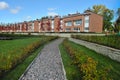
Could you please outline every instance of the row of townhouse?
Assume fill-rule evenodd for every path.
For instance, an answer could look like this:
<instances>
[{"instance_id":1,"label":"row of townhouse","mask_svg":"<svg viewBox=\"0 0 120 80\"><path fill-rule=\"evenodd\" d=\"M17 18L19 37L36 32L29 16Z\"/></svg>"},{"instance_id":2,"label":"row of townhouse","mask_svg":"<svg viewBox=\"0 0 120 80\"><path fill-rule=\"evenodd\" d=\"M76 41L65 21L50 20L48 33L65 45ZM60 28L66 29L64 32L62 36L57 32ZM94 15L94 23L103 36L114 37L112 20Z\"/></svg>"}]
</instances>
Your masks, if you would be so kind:
<instances>
[{"instance_id":1,"label":"row of townhouse","mask_svg":"<svg viewBox=\"0 0 120 80\"><path fill-rule=\"evenodd\" d=\"M78 13L72 14L68 14L68 15L61 18L60 16L55 16L54 18L52 17L43 17L43 18L32 21L25 21L20 23L5 25L7 26L1 25L0 26L0 31L3 32L95 32L100 33L102 32L103 24L103 17L99 15L87 10L88 11L86 11L82 14Z\"/></svg>"}]
</instances>

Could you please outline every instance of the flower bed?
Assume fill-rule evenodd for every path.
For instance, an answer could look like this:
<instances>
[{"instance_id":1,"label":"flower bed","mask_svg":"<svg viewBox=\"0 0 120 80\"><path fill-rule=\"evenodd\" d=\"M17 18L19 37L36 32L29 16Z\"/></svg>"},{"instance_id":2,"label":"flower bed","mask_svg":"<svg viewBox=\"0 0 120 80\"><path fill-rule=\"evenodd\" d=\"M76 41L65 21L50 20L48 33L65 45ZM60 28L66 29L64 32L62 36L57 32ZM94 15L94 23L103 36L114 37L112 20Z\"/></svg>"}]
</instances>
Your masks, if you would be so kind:
<instances>
[{"instance_id":1,"label":"flower bed","mask_svg":"<svg viewBox=\"0 0 120 80\"><path fill-rule=\"evenodd\" d=\"M64 46L67 51L70 55L73 61L73 64L78 66L79 70L81 74L82 80L108 80L111 78L107 76L109 75L108 74L111 68L109 67L104 67L104 66L101 68L99 68L100 63L93 58L84 53L84 52L76 47L73 46L70 41L66 40L63 42L63 44Z\"/></svg>"},{"instance_id":2,"label":"flower bed","mask_svg":"<svg viewBox=\"0 0 120 80\"><path fill-rule=\"evenodd\" d=\"M120 49L120 37L116 35L104 36L86 36L76 35L72 35L72 39L73 38L84 40L91 42L97 43L100 44L107 46L109 46L115 48Z\"/></svg>"}]
</instances>

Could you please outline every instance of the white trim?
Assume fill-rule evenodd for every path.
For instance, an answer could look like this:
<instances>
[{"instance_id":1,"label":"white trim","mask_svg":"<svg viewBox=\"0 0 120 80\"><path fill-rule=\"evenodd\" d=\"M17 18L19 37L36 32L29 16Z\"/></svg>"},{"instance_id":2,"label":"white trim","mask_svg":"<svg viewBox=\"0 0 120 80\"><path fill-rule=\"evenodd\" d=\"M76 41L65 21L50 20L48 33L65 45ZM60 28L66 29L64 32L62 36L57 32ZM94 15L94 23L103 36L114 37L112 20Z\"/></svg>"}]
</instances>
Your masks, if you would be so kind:
<instances>
[{"instance_id":1,"label":"white trim","mask_svg":"<svg viewBox=\"0 0 120 80\"><path fill-rule=\"evenodd\" d=\"M84 19L84 30L85 32L89 32L89 20L89 16L85 16ZM88 28L88 30L85 29ZM86 22L87 20L88 22Z\"/></svg>"}]
</instances>

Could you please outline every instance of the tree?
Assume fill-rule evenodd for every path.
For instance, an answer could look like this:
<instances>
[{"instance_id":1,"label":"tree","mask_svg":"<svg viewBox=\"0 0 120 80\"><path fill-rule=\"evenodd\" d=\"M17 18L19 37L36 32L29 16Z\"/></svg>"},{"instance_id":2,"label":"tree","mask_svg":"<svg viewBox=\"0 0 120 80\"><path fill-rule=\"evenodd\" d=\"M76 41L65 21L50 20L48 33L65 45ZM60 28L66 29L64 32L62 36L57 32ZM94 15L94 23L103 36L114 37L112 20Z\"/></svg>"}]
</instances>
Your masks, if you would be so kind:
<instances>
[{"instance_id":1,"label":"tree","mask_svg":"<svg viewBox=\"0 0 120 80\"><path fill-rule=\"evenodd\" d=\"M118 8L117 13L117 14L120 18L120 8Z\"/></svg>"},{"instance_id":2,"label":"tree","mask_svg":"<svg viewBox=\"0 0 120 80\"><path fill-rule=\"evenodd\" d=\"M103 18L104 22L103 20L104 24L103 22L104 29L103 27L104 31L105 29L109 30L112 25L111 19L112 21L113 17L113 10L105 9L103 13Z\"/></svg>"},{"instance_id":3,"label":"tree","mask_svg":"<svg viewBox=\"0 0 120 80\"><path fill-rule=\"evenodd\" d=\"M105 9L106 10L107 9L105 5L95 5L92 7L92 11L97 14L103 15Z\"/></svg>"},{"instance_id":4,"label":"tree","mask_svg":"<svg viewBox=\"0 0 120 80\"><path fill-rule=\"evenodd\" d=\"M120 32L120 8L118 8L117 13L117 17L118 17L115 22L115 32Z\"/></svg>"},{"instance_id":5,"label":"tree","mask_svg":"<svg viewBox=\"0 0 120 80\"><path fill-rule=\"evenodd\" d=\"M114 16L113 15L114 11L109 9L104 5L94 5L91 10L91 11L95 13L103 16L103 30L109 30L110 29L111 30L112 23L111 20L112 20Z\"/></svg>"}]
</instances>

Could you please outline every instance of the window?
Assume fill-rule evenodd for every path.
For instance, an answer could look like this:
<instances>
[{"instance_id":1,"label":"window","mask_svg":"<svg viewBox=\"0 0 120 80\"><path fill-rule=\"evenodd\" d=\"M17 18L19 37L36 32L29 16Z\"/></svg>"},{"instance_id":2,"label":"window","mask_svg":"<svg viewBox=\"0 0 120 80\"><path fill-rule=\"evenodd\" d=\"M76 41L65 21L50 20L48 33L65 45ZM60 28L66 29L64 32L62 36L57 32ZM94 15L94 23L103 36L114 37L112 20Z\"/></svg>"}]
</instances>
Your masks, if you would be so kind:
<instances>
[{"instance_id":1,"label":"window","mask_svg":"<svg viewBox=\"0 0 120 80\"><path fill-rule=\"evenodd\" d=\"M63 21L64 20L60 20L61 24Z\"/></svg>"},{"instance_id":2,"label":"window","mask_svg":"<svg viewBox=\"0 0 120 80\"><path fill-rule=\"evenodd\" d=\"M74 30L78 30L80 28L74 28Z\"/></svg>"},{"instance_id":3,"label":"window","mask_svg":"<svg viewBox=\"0 0 120 80\"><path fill-rule=\"evenodd\" d=\"M29 26L32 26L32 24L29 24Z\"/></svg>"},{"instance_id":4,"label":"window","mask_svg":"<svg viewBox=\"0 0 120 80\"><path fill-rule=\"evenodd\" d=\"M73 30L74 31L80 32L80 28L78 27L74 27Z\"/></svg>"},{"instance_id":5,"label":"window","mask_svg":"<svg viewBox=\"0 0 120 80\"><path fill-rule=\"evenodd\" d=\"M66 28L66 30L72 30L70 28Z\"/></svg>"},{"instance_id":6,"label":"window","mask_svg":"<svg viewBox=\"0 0 120 80\"><path fill-rule=\"evenodd\" d=\"M40 26L40 23L37 24Z\"/></svg>"},{"instance_id":7,"label":"window","mask_svg":"<svg viewBox=\"0 0 120 80\"><path fill-rule=\"evenodd\" d=\"M74 25L77 26L82 24L82 20L80 19L81 20L76 20L74 21Z\"/></svg>"},{"instance_id":8,"label":"window","mask_svg":"<svg viewBox=\"0 0 120 80\"><path fill-rule=\"evenodd\" d=\"M31 31L34 31L34 23L32 23Z\"/></svg>"},{"instance_id":9,"label":"window","mask_svg":"<svg viewBox=\"0 0 120 80\"><path fill-rule=\"evenodd\" d=\"M85 16L85 23L89 23L89 16Z\"/></svg>"},{"instance_id":10,"label":"window","mask_svg":"<svg viewBox=\"0 0 120 80\"><path fill-rule=\"evenodd\" d=\"M84 31L87 32L89 31L89 16L85 16L85 20L84 27Z\"/></svg>"},{"instance_id":11,"label":"window","mask_svg":"<svg viewBox=\"0 0 120 80\"><path fill-rule=\"evenodd\" d=\"M85 23L89 23L89 20L85 20Z\"/></svg>"},{"instance_id":12,"label":"window","mask_svg":"<svg viewBox=\"0 0 120 80\"><path fill-rule=\"evenodd\" d=\"M32 27L34 27L34 23L32 23Z\"/></svg>"},{"instance_id":13,"label":"window","mask_svg":"<svg viewBox=\"0 0 120 80\"><path fill-rule=\"evenodd\" d=\"M85 27L85 30L89 30L89 27Z\"/></svg>"},{"instance_id":14,"label":"window","mask_svg":"<svg viewBox=\"0 0 120 80\"><path fill-rule=\"evenodd\" d=\"M72 21L68 21L64 24L67 26L72 26Z\"/></svg>"},{"instance_id":15,"label":"window","mask_svg":"<svg viewBox=\"0 0 120 80\"><path fill-rule=\"evenodd\" d=\"M63 26L62 23L63 25L63 20L60 20L60 24L61 28Z\"/></svg>"},{"instance_id":16,"label":"window","mask_svg":"<svg viewBox=\"0 0 120 80\"><path fill-rule=\"evenodd\" d=\"M54 20L52 20L52 29L54 29Z\"/></svg>"}]
</instances>

